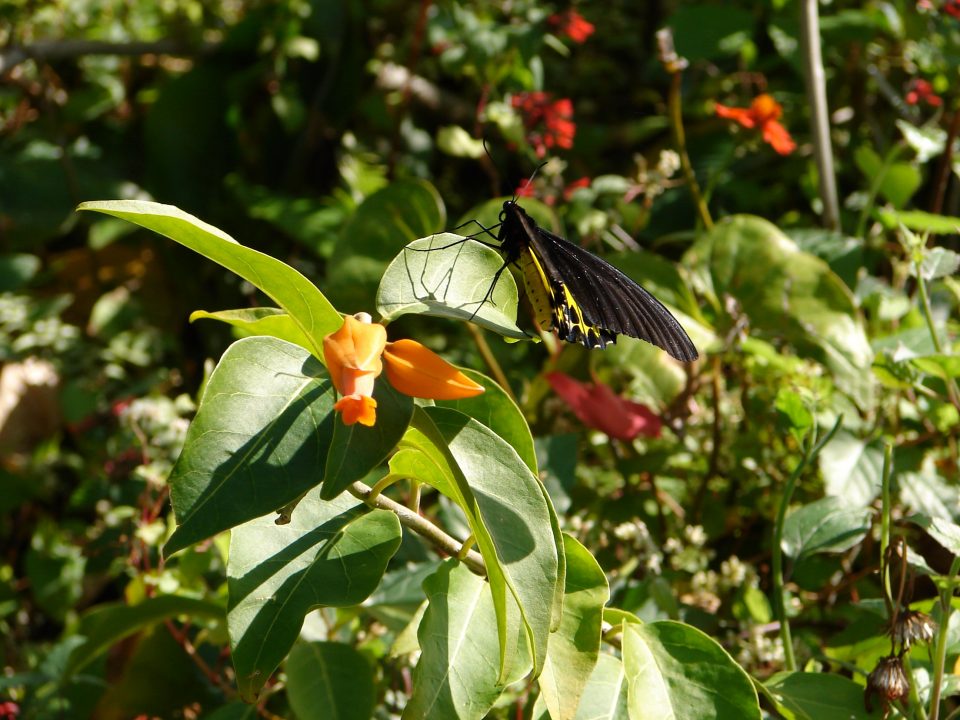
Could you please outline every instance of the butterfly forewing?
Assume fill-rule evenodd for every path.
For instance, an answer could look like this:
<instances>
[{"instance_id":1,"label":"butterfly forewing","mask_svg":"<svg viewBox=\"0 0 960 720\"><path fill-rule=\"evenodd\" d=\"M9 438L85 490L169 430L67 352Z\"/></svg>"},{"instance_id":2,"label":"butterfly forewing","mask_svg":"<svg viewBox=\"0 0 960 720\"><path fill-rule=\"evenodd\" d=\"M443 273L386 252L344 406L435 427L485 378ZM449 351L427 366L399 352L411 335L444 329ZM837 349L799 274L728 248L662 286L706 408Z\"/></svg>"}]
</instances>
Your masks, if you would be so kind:
<instances>
[{"instance_id":1,"label":"butterfly forewing","mask_svg":"<svg viewBox=\"0 0 960 720\"><path fill-rule=\"evenodd\" d=\"M592 347L603 347L615 341L618 333L648 341L660 347L679 360L692 361L698 357L697 350L679 323L657 299L612 265L583 249L541 228L513 201L504 202L499 239L508 262L517 262L524 251L530 252L539 263L551 302L553 324L562 339Z\"/></svg>"}]
</instances>

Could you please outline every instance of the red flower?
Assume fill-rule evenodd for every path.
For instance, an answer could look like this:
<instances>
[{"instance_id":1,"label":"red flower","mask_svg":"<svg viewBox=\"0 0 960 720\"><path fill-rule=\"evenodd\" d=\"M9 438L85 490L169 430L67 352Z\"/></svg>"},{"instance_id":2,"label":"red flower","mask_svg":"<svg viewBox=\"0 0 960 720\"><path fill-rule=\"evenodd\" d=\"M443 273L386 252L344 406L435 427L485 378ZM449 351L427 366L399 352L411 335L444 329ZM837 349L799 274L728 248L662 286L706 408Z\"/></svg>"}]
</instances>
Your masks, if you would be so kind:
<instances>
[{"instance_id":1,"label":"red flower","mask_svg":"<svg viewBox=\"0 0 960 720\"><path fill-rule=\"evenodd\" d=\"M948 14L957 19L960 19L960 0L947 0L943 7L944 12Z\"/></svg>"},{"instance_id":2,"label":"red flower","mask_svg":"<svg viewBox=\"0 0 960 720\"><path fill-rule=\"evenodd\" d=\"M570 9L562 13L554 14L548 18L548 23L560 34L565 35L575 42L581 44L595 31L595 26L574 10Z\"/></svg>"},{"instance_id":3,"label":"red flower","mask_svg":"<svg viewBox=\"0 0 960 720\"><path fill-rule=\"evenodd\" d=\"M563 191L563 196L565 201L569 202L577 189L590 187L591 182L591 178L584 176L572 182L565 187Z\"/></svg>"},{"instance_id":4,"label":"red flower","mask_svg":"<svg viewBox=\"0 0 960 720\"><path fill-rule=\"evenodd\" d=\"M752 129L756 128L761 130L763 138L778 154L787 155L795 151L796 145L786 128L778 121L782 114L782 107L771 95L763 94L756 97L752 102L749 108L735 108L715 103L715 112L720 117L733 120L746 128Z\"/></svg>"},{"instance_id":5,"label":"red flower","mask_svg":"<svg viewBox=\"0 0 960 720\"><path fill-rule=\"evenodd\" d=\"M640 435L648 437L659 437L662 425L661 419L646 406L626 399L617 395L604 383L583 384L560 372L552 372L545 376L553 389L570 407L578 418L586 425L601 431L610 437L622 440L631 440Z\"/></svg>"},{"instance_id":6,"label":"red flower","mask_svg":"<svg viewBox=\"0 0 960 720\"><path fill-rule=\"evenodd\" d=\"M929 81L923 79L915 78L909 83L905 97L906 102L911 105L917 105L924 102L931 106L936 107L942 106L943 99L934 93L932 85Z\"/></svg>"},{"instance_id":7,"label":"red flower","mask_svg":"<svg viewBox=\"0 0 960 720\"><path fill-rule=\"evenodd\" d=\"M514 108L521 112L528 142L533 146L538 157L543 157L548 149L555 147L571 149L576 130L576 126L572 119L573 115L572 100L565 98L553 101L550 94L538 91L518 93L512 97L511 103Z\"/></svg>"},{"instance_id":8,"label":"red flower","mask_svg":"<svg viewBox=\"0 0 960 720\"><path fill-rule=\"evenodd\" d=\"M528 179L524 179L514 192L515 197L535 197L534 184Z\"/></svg>"}]
</instances>

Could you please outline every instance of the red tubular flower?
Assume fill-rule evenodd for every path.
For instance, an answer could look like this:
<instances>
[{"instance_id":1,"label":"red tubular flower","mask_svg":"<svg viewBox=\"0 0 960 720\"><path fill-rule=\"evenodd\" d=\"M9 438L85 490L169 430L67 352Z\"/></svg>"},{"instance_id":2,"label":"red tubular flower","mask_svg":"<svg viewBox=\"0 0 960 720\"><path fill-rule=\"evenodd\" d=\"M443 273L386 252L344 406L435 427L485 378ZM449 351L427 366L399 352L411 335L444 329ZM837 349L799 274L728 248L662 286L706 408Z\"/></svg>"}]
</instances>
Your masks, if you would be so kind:
<instances>
[{"instance_id":1,"label":"red tubular flower","mask_svg":"<svg viewBox=\"0 0 960 720\"><path fill-rule=\"evenodd\" d=\"M760 129L764 140L773 147L776 152L782 155L787 155L795 151L796 145L786 128L778 121L782 114L782 107L774 98L767 94L763 94L756 97L752 102L749 108L739 108L726 106L719 103L715 103L715 113L720 117L733 120L748 129Z\"/></svg>"},{"instance_id":2,"label":"red tubular flower","mask_svg":"<svg viewBox=\"0 0 960 720\"><path fill-rule=\"evenodd\" d=\"M923 102L933 107L937 107L941 106L943 102L942 98L934 93L932 84L928 81L920 78L915 78L908 84L905 96L905 101L911 105L917 105Z\"/></svg>"},{"instance_id":3,"label":"red tubular flower","mask_svg":"<svg viewBox=\"0 0 960 720\"><path fill-rule=\"evenodd\" d=\"M584 384L560 372L552 372L545 376L553 389L570 407L573 412L585 425L601 431L613 438L630 441L640 435L648 437L659 437L662 425L661 419L646 406L626 399L617 395L604 383Z\"/></svg>"},{"instance_id":4,"label":"red tubular flower","mask_svg":"<svg viewBox=\"0 0 960 720\"><path fill-rule=\"evenodd\" d=\"M527 140L534 148L538 157L543 157L548 149L555 147L568 149L572 147L577 127L573 121L573 108L571 100L566 98L553 101L548 93L538 91L519 93L511 98L511 105L522 114L524 126L527 132Z\"/></svg>"},{"instance_id":5,"label":"red tubular flower","mask_svg":"<svg viewBox=\"0 0 960 720\"><path fill-rule=\"evenodd\" d=\"M586 41L589 36L593 34L595 30L595 26L574 10L570 9L562 13L558 13L553 15L548 18L548 22L555 30L559 34L565 35L574 42L581 44Z\"/></svg>"},{"instance_id":6,"label":"red tubular flower","mask_svg":"<svg viewBox=\"0 0 960 720\"><path fill-rule=\"evenodd\" d=\"M413 340L402 340L392 343L386 342L386 329L381 325L372 323L368 314L360 313L356 316L346 316L342 328L324 338L324 358L334 387L342 397L334 406L346 425L359 424L372 427L376 420L376 400L372 397L376 378L381 374L385 360L388 381L399 392L416 397L440 400L466 398L482 393L484 389L430 350Z\"/></svg>"},{"instance_id":7,"label":"red tubular flower","mask_svg":"<svg viewBox=\"0 0 960 720\"><path fill-rule=\"evenodd\" d=\"M943 11L949 15L957 19L960 19L960 0L947 0L943 7Z\"/></svg>"}]
</instances>

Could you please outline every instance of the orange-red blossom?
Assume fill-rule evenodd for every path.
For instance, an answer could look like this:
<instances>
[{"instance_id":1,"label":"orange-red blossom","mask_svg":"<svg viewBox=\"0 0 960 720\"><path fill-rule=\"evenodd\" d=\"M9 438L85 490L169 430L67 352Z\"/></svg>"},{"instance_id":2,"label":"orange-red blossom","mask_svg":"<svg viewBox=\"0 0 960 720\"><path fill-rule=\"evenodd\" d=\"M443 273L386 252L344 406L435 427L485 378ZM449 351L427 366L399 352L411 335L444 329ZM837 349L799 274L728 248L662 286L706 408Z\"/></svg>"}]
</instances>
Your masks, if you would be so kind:
<instances>
[{"instance_id":1,"label":"orange-red blossom","mask_svg":"<svg viewBox=\"0 0 960 720\"><path fill-rule=\"evenodd\" d=\"M346 316L342 328L324 338L324 356L334 387L342 397L334 406L347 426L357 423L367 426L375 425L377 403L373 397L374 383L385 367L388 381L399 392L415 397L439 400L457 399L476 396L485 389L418 342L409 339L387 343L385 327L372 323L369 315L359 312L357 316Z\"/></svg>"},{"instance_id":2,"label":"orange-red blossom","mask_svg":"<svg viewBox=\"0 0 960 720\"><path fill-rule=\"evenodd\" d=\"M735 121L746 128L755 128L760 129L764 140L771 145L776 152L782 155L788 155L796 149L796 144L785 127L778 121L782 114L782 107L774 98L767 94L761 94L752 101L749 108L735 108L716 103L715 112L717 116Z\"/></svg>"}]
</instances>

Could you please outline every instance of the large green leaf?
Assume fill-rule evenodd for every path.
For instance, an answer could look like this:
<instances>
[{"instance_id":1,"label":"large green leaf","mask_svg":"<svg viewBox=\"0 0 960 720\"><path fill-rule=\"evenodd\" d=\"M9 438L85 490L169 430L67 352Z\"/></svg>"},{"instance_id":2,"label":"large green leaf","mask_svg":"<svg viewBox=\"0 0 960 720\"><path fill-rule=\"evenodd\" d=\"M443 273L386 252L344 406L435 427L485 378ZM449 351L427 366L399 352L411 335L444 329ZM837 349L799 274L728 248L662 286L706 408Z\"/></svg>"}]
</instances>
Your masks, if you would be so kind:
<instances>
[{"instance_id":1,"label":"large green leaf","mask_svg":"<svg viewBox=\"0 0 960 720\"><path fill-rule=\"evenodd\" d=\"M165 236L216 262L240 276L261 290L286 311L310 342L310 349L317 358L322 358L322 341L324 336L336 330L342 323L342 318L316 286L294 268L270 256L241 245L224 232L170 205L141 201L98 201L82 203L77 209L99 212L124 219Z\"/></svg>"},{"instance_id":2,"label":"large green leaf","mask_svg":"<svg viewBox=\"0 0 960 720\"><path fill-rule=\"evenodd\" d=\"M798 560L812 554L819 553L842 552L859 543L871 526L871 511L861 507L850 507L846 501L836 497L826 497L795 510L786 519L783 529L782 548L790 557Z\"/></svg>"},{"instance_id":3,"label":"large green leaf","mask_svg":"<svg viewBox=\"0 0 960 720\"><path fill-rule=\"evenodd\" d=\"M630 717L648 720L746 720L761 717L757 693L750 678L716 641L692 626L672 621L663 621L642 625L625 623L623 637L623 660L627 678Z\"/></svg>"},{"instance_id":4,"label":"large green leaf","mask_svg":"<svg viewBox=\"0 0 960 720\"><path fill-rule=\"evenodd\" d=\"M454 720L478 720L484 717L503 690L499 669L500 646L496 629L499 622L488 582L472 574L464 565L448 560L423 583L429 603L418 630L421 657L414 671L413 693L403 712L403 719L438 718ZM520 629L515 607L512 603L510 628L522 645L523 634ZM515 666L513 680L526 670L522 666Z\"/></svg>"},{"instance_id":5,"label":"large green leaf","mask_svg":"<svg viewBox=\"0 0 960 720\"><path fill-rule=\"evenodd\" d=\"M629 720L627 688L626 678L622 661L617 657L601 652L584 688L574 720ZM546 705L543 692L537 699L532 715L533 720L554 720Z\"/></svg>"},{"instance_id":6,"label":"large green leaf","mask_svg":"<svg viewBox=\"0 0 960 720\"><path fill-rule=\"evenodd\" d=\"M569 720L575 717L582 695L597 662L600 646L603 608L609 598L609 587L602 569L587 549L571 536L563 535L566 561L565 591L559 629L550 635L544 669L539 679L541 692L553 720Z\"/></svg>"},{"instance_id":7,"label":"large green leaf","mask_svg":"<svg viewBox=\"0 0 960 720\"><path fill-rule=\"evenodd\" d=\"M243 697L251 701L295 643L307 611L320 606L348 607L361 603L379 584L387 564L399 546L401 535L399 522L392 512L368 509L350 496L344 495L330 501L322 500L316 487L296 507L290 523L278 526L272 517L260 517L232 530L228 568L228 625L238 686Z\"/></svg>"},{"instance_id":8,"label":"large green leaf","mask_svg":"<svg viewBox=\"0 0 960 720\"><path fill-rule=\"evenodd\" d=\"M296 643L285 664L287 677L286 694L298 720L367 720L372 716L376 698L373 669L363 654L346 644L333 642Z\"/></svg>"},{"instance_id":9,"label":"large green leaf","mask_svg":"<svg viewBox=\"0 0 960 720\"><path fill-rule=\"evenodd\" d=\"M507 633L508 591L519 606L529 646L533 648L535 672L541 671L559 593L557 584L562 584L562 570L556 518L542 485L512 447L487 427L460 412L447 408L429 407L416 410L413 423L403 442L405 447L416 449L430 460L431 473L439 477L438 489L453 500L464 512L477 545L485 561L496 612L501 643L501 673L509 674L509 664L517 660L514 638Z\"/></svg>"},{"instance_id":10,"label":"large green leaf","mask_svg":"<svg viewBox=\"0 0 960 720\"><path fill-rule=\"evenodd\" d=\"M718 223L714 230L698 240L685 256L683 264L697 274L705 288L720 308L724 297L733 297L749 320L752 332L771 338L786 338L802 354L823 362L833 372L838 387L863 407L869 407L873 400L873 375L869 372L873 356L852 295L841 279L832 272L826 262L797 248L796 244L768 221L752 216L735 216Z\"/></svg>"},{"instance_id":11,"label":"large green leaf","mask_svg":"<svg viewBox=\"0 0 960 720\"><path fill-rule=\"evenodd\" d=\"M826 494L838 498L847 508L863 508L870 504L880 491L883 456L883 452L878 443L862 440L845 431L839 431L823 449L819 456L820 467L824 480Z\"/></svg>"},{"instance_id":12,"label":"large green leaf","mask_svg":"<svg viewBox=\"0 0 960 720\"><path fill-rule=\"evenodd\" d=\"M179 526L164 548L166 555L234 526L282 507L319 483L336 419L333 413L334 391L321 365L304 348L265 336L242 339L229 347L209 379L196 416L188 430L184 447L170 477L172 503Z\"/></svg>"},{"instance_id":13,"label":"large green leaf","mask_svg":"<svg viewBox=\"0 0 960 720\"><path fill-rule=\"evenodd\" d=\"M424 180L400 180L392 183L366 198L342 232L334 248L327 270L327 279L325 288L338 307L348 312L369 311L375 300L377 286L389 261L406 245L416 239L443 231L445 212L441 198L433 186Z\"/></svg>"},{"instance_id":14,"label":"large green leaf","mask_svg":"<svg viewBox=\"0 0 960 720\"><path fill-rule=\"evenodd\" d=\"M507 337L524 339L528 336L516 326L518 292L512 274L505 270L500 273L496 286L492 285L495 275L503 269L504 261L498 252L476 241L449 233L443 233L412 242L397 255L384 272L377 294L377 307L386 322L408 313L424 314L472 321Z\"/></svg>"},{"instance_id":15,"label":"large green leaf","mask_svg":"<svg viewBox=\"0 0 960 720\"><path fill-rule=\"evenodd\" d=\"M765 694L775 703L777 710L790 720L859 720L877 716L866 712L863 697L863 687L848 678L836 674L797 672L780 672L768 679L764 684Z\"/></svg>"},{"instance_id":16,"label":"large green leaf","mask_svg":"<svg viewBox=\"0 0 960 720\"><path fill-rule=\"evenodd\" d=\"M495 432L504 440L511 445L532 472L537 473L537 462L533 438L528 425L521 410L499 384L481 373L467 369L461 369L467 376L485 388L485 392L471 398L435 402L437 406L455 409L475 419Z\"/></svg>"}]
</instances>

